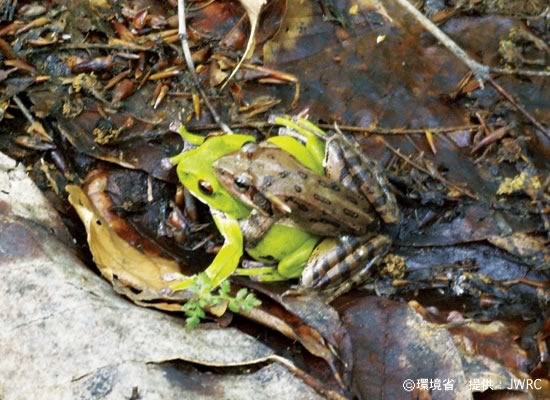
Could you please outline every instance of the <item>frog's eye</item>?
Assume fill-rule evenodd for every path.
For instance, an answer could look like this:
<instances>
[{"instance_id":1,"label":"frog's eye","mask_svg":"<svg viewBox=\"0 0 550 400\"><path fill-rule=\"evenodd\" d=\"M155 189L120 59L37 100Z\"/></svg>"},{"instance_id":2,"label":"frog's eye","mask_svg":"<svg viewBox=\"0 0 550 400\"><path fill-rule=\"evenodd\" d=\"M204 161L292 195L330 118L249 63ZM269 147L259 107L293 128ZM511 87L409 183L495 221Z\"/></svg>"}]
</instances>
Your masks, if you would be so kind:
<instances>
[{"instance_id":1,"label":"frog's eye","mask_svg":"<svg viewBox=\"0 0 550 400\"><path fill-rule=\"evenodd\" d=\"M248 174L244 173L234 178L234 183L238 190L243 193L248 191L250 188L252 184L252 177Z\"/></svg>"},{"instance_id":2,"label":"frog's eye","mask_svg":"<svg viewBox=\"0 0 550 400\"><path fill-rule=\"evenodd\" d=\"M241 148L241 152L242 152L248 155L252 154L257 151L258 147L257 143L249 141L249 142L244 143L242 147Z\"/></svg>"},{"instance_id":3,"label":"frog's eye","mask_svg":"<svg viewBox=\"0 0 550 400\"><path fill-rule=\"evenodd\" d=\"M203 180L199 180L198 182L198 186L201 192L204 194L209 196L212 195L213 191L213 189L211 185L208 181Z\"/></svg>"}]
</instances>

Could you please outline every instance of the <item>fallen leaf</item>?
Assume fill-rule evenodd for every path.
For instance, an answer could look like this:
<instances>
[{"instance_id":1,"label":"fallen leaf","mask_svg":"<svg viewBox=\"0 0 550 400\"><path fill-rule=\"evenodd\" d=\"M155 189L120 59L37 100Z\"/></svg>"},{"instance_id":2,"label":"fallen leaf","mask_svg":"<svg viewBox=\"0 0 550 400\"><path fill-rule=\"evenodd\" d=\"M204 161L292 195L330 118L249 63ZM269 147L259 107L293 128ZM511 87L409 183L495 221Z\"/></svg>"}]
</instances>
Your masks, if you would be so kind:
<instances>
[{"instance_id":1,"label":"fallen leaf","mask_svg":"<svg viewBox=\"0 0 550 400\"><path fill-rule=\"evenodd\" d=\"M240 0L247 13L250 23L250 36L246 47L242 57L239 62L225 82L221 89L222 90L238 71L243 62L252 55L254 48L255 39L254 39L257 28L260 13L263 6L266 2L266 0Z\"/></svg>"},{"instance_id":2,"label":"fallen leaf","mask_svg":"<svg viewBox=\"0 0 550 400\"><path fill-rule=\"evenodd\" d=\"M166 287L167 283L163 280L163 276L168 273L181 273L180 269L175 261L158 256L146 255L132 246L113 231L105 220L99 214L82 189L78 186L70 185L65 188L69 194L69 201L74 207L82 221L86 230L88 242L95 262L104 277L112 282L116 279L138 291L157 292ZM158 296L162 297L159 292Z\"/></svg>"},{"instance_id":3,"label":"fallen leaf","mask_svg":"<svg viewBox=\"0 0 550 400\"><path fill-rule=\"evenodd\" d=\"M463 369L461 357L453 342L452 337L447 331L427 322L408 305L377 297L353 298L349 303L337 306L342 316L342 320L350 335L353 347L353 388L359 398L370 399L396 399L405 398L404 384L411 381L415 386L418 379L440 379L442 386L445 379L453 384L453 398L472 399Z\"/></svg>"}]
</instances>

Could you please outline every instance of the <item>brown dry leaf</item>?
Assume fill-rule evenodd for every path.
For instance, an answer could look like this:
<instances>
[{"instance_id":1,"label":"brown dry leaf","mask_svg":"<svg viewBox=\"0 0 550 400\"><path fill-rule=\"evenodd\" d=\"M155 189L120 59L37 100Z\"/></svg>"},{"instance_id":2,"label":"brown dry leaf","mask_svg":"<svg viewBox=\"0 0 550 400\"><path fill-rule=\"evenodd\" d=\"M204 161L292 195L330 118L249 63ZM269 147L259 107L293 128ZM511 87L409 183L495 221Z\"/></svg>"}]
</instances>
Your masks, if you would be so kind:
<instances>
[{"instance_id":1,"label":"brown dry leaf","mask_svg":"<svg viewBox=\"0 0 550 400\"><path fill-rule=\"evenodd\" d=\"M493 321L489 323L483 323L470 322L463 326L448 329L453 334L454 342L462 353L474 357L487 357L497 362L502 366L510 370L515 371L526 370L528 366L528 361L526 351L520 348L512 334L502 322L498 321Z\"/></svg>"},{"instance_id":2,"label":"brown dry leaf","mask_svg":"<svg viewBox=\"0 0 550 400\"><path fill-rule=\"evenodd\" d=\"M254 38L257 28L258 21L261 10L263 6L266 2L266 0L239 0L245 9L249 18L250 24L250 36L246 47L242 57L239 62L230 75L221 89L221 91L234 76L237 72L244 61L251 56L254 50L255 40Z\"/></svg>"},{"instance_id":3,"label":"brown dry leaf","mask_svg":"<svg viewBox=\"0 0 550 400\"><path fill-rule=\"evenodd\" d=\"M36 134L38 136L42 139L47 141L48 142L53 142L52 138L50 137L44 128L41 122L39 121L34 121L31 125L27 130L28 133L32 135L32 134Z\"/></svg>"},{"instance_id":4,"label":"brown dry leaf","mask_svg":"<svg viewBox=\"0 0 550 400\"><path fill-rule=\"evenodd\" d=\"M266 295L261 297L262 304L243 316L280 333L293 340L298 341L312 354L324 360L331 370L326 371L326 365L322 363L322 372L316 371L316 373L327 374L322 378L322 382L348 386L351 378L350 374L353 366L351 350L352 346L349 336L336 310L319 296L313 293L296 296L285 296L277 293L279 289L253 282L246 282L245 287L253 289L256 293ZM234 279L238 282L245 283L240 279ZM335 377L335 381L330 380Z\"/></svg>"},{"instance_id":5,"label":"brown dry leaf","mask_svg":"<svg viewBox=\"0 0 550 400\"><path fill-rule=\"evenodd\" d=\"M469 382L484 382L484 384L470 384L471 392L486 392L488 387L503 394L509 393L516 397L510 397L515 399L530 394L526 398L548 398L548 390L549 382L544 379L537 381L537 388L530 387L519 383L512 392L509 388L515 382L522 382L529 378L528 372L530 368L526 351L520 347L517 337L505 323L496 320L489 323L464 320L462 313L455 311L447 313L432 313L414 300L408 303L426 320L446 328L452 336L457 349L461 355L464 372Z\"/></svg>"},{"instance_id":6,"label":"brown dry leaf","mask_svg":"<svg viewBox=\"0 0 550 400\"><path fill-rule=\"evenodd\" d=\"M460 354L454 344L451 336L447 331L425 321L412 308L405 304L400 304L387 299L372 297L350 299L347 303L341 303L337 308L342 316L342 320L350 335L353 347L353 386L355 394L360 398L377 399L391 399L404 398L403 384L408 380L415 382L419 379L441 379L442 385L444 379L453 380L453 398L462 399L472 399L464 372ZM443 396L446 392L442 390L438 394Z\"/></svg>"},{"instance_id":7,"label":"brown dry leaf","mask_svg":"<svg viewBox=\"0 0 550 400\"><path fill-rule=\"evenodd\" d=\"M71 144L80 151L92 157L110 162L129 169L139 169L147 172L156 178L169 181L176 181L175 170L163 168L160 159L171 156L178 153L178 147L181 143L181 139L178 134L164 133L162 143L154 144L144 136L148 134L156 134L167 131L170 118L166 115L174 115L175 103L163 102L164 111L153 110L148 104L148 99L152 98L152 91L149 87L141 89L124 101L126 105L133 108L136 115L153 120L148 123L141 121L126 113L119 112L110 116L113 130L125 127L129 118L132 118L133 125L124 129L116 141L111 142L109 146L98 145L94 139L93 130L102 122L102 114L97 111L99 107L96 102L85 100L82 112L76 117L56 116L59 129ZM45 91L39 94L34 92L32 101L42 103L52 96ZM157 124L156 119L162 121ZM150 129L153 123L154 128Z\"/></svg>"},{"instance_id":8,"label":"brown dry leaf","mask_svg":"<svg viewBox=\"0 0 550 400\"><path fill-rule=\"evenodd\" d=\"M98 215L97 211L81 188L71 185L66 188L69 195L69 201L76 210L84 225L87 233L87 239L95 262L104 277L113 283L115 278L124 284L140 291L158 292L167 286L162 277L167 273L180 273L180 269L175 261L152 255L146 255L135 248L110 229L106 221Z\"/></svg>"}]
</instances>

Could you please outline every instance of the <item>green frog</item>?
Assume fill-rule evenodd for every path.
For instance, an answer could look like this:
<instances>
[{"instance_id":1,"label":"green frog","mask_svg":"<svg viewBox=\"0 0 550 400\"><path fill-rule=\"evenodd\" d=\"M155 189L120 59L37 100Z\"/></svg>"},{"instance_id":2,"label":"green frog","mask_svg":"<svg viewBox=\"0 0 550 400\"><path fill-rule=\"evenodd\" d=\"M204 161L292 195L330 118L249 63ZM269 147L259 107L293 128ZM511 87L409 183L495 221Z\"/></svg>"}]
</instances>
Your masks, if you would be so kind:
<instances>
[{"instance_id":1,"label":"green frog","mask_svg":"<svg viewBox=\"0 0 550 400\"><path fill-rule=\"evenodd\" d=\"M365 157L352 142L339 132L330 135L304 118L277 117L271 122L286 128L287 135L278 135L258 144L252 136L236 134L204 138L187 132L183 127L179 130L185 140L197 146L172 158L180 181L196 198L209 205L214 221L226 241L206 271L213 284L217 285L234 273L250 276L262 281L276 281L301 277L299 290L342 291L363 280L368 269L386 254L391 244L388 236L379 234L380 223L395 224L401 219L394 195L377 163ZM255 268L238 268L244 250L263 265ZM190 285L191 279L185 279L171 286L175 290L182 290Z\"/></svg>"}]
</instances>

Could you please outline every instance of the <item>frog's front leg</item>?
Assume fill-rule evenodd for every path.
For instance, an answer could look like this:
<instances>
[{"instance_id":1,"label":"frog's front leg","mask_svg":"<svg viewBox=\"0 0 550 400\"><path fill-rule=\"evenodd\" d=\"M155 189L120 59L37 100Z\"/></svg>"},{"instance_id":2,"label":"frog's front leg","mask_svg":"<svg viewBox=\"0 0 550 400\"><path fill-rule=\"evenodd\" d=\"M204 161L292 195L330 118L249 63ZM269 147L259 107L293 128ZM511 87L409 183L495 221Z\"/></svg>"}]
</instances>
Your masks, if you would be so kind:
<instances>
[{"instance_id":1,"label":"frog's front leg","mask_svg":"<svg viewBox=\"0 0 550 400\"><path fill-rule=\"evenodd\" d=\"M231 276L238 266L243 253L244 243L244 239L238 221L228 217L224 214L212 209L211 212L215 223L218 229L224 238L224 243L214 259L204 272L210 279L212 287L216 287ZM189 278L171 285L171 289L175 291L187 289L193 282L193 277Z\"/></svg>"},{"instance_id":2,"label":"frog's front leg","mask_svg":"<svg viewBox=\"0 0 550 400\"><path fill-rule=\"evenodd\" d=\"M372 265L377 264L389 250L391 243L391 239L384 235L358 237L350 236L343 236L337 239L325 239L314 251L309 260L307 265L302 274L301 283L301 289L306 291L312 289L328 292L336 291L340 294L363 282Z\"/></svg>"}]
</instances>

